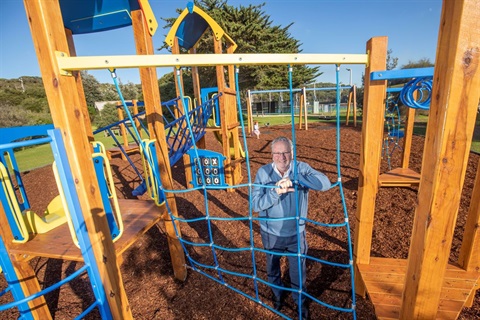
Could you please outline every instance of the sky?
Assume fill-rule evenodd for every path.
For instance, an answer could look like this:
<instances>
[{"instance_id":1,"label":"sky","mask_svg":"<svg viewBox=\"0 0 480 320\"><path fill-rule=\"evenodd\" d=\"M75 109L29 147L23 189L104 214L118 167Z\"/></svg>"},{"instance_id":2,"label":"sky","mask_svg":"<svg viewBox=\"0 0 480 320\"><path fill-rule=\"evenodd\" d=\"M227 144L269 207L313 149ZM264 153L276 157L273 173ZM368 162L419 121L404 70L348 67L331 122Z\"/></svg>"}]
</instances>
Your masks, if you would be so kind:
<instances>
[{"instance_id":1,"label":"sky","mask_svg":"<svg viewBox=\"0 0 480 320\"><path fill-rule=\"evenodd\" d=\"M442 0L269 0L259 1L253 0L228 0L228 4L233 6L266 3L263 9L275 24L284 27L293 22L289 30L292 37L300 41L302 53L349 54L365 54L367 40L376 36L388 36L388 48L392 50L392 56L398 58L398 67L427 57L434 64L442 4ZM39 67L23 3L19 0L0 0L0 78L15 79L24 76L40 76ZM79 35L73 35L77 56L122 55L135 55L135 49L132 27L126 27L115 30ZM164 28L165 23L161 18L177 17L176 9L184 9L189 1L183 0L149 0L150 4L158 22L159 26L153 38L154 48L160 48L169 30ZM362 85L361 78L366 68L362 65L342 65L340 69L340 83L349 84L351 75L353 84ZM138 69L122 69L116 72L122 83L140 83ZM324 73L317 78L317 82L335 82L335 65L322 65L319 70ZM88 71L101 83L112 83L110 72L101 70ZM158 77L170 72L173 68L158 68ZM155 54L169 54L165 49Z\"/></svg>"}]
</instances>

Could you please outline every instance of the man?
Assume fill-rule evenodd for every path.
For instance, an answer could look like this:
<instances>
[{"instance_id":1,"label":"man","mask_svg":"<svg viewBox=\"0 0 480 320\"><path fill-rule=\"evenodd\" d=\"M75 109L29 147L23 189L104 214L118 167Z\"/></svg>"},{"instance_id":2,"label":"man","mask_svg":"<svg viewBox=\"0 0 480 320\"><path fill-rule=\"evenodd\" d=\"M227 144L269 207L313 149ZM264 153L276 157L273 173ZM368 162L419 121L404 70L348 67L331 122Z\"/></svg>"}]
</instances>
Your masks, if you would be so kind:
<instances>
[{"instance_id":1,"label":"man","mask_svg":"<svg viewBox=\"0 0 480 320\"><path fill-rule=\"evenodd\" d=\"M278 137L271 144L273 163L262 166L256 174L255 184L267 185L276 187L268 188L256 186L253 189L252 201L254 211L259 212L259 217L264 219L260 220L262 242L265 249L269 251L267 255L267 271L268 281L273 284L272 288L274 307L277 311L281 311L283 300L283 291L280 287L284 287L281 279L280 258L286 253L298 255L298 243L300 243L300 253L305 256L308 248L305 235L305 220L299 218L297 227L297 217L306 218L308 210L308 195L309 189L324 191L332 187L329 179L323 174L315 170L306 163L298 161L293 163L293 146L291 140L285 137ZM302 312L302 318L308 318L308 310L305 303L306 299L303 294L299 295L298 290L305 291L306 277L306 259L301 257L300 270L297 256L288 256L291 283L293 300L299 305L299 296L301 300ZM292 181L297 178L297 196ZM296 199L298 199L298 206L299 212L297 213ZM297 176L293 177L296 169ZM300 288L300 274L302 283Z\"/></svg>"}]
</instances>

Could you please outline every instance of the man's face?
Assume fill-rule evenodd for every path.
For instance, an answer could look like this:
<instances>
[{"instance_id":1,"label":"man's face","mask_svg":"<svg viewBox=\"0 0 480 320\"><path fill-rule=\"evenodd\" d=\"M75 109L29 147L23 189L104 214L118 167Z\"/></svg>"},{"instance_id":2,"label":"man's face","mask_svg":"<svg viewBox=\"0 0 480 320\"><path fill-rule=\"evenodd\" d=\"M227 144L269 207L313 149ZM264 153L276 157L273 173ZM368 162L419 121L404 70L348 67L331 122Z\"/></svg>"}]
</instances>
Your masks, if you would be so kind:
<instances>
[{"instance_id":1,"label":"man's face","mask_svg":"<svg viewBox=\"0 0 480 320\"><path fill-rule=\"evenodd\" d=\"M291 162L292 158L291 150L290 149L290 145L288 142L280 141L276 143L275 143L272 149L272 152L273 160L278 170L283 173L287 171Z\"/></svg>"}]
</instances>

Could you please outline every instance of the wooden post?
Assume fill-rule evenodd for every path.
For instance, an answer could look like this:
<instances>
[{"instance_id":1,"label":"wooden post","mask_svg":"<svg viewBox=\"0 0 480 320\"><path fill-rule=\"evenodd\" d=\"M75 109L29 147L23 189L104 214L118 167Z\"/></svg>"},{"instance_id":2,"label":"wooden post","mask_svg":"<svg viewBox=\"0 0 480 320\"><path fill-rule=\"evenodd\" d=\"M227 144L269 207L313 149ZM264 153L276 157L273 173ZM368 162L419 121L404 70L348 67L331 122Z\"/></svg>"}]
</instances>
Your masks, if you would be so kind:
<instances>
[{"instance_id":1,"label":"wooden post","mask_svg":"<svg viewBox=\"0 0 480 320\"><path fill-rule=\"evenodd\" d=\"M299 116L299 130L301 130L303 126L303 100L301 95L300 99L299 112L298 118Z\"/></svg>"},{"instance_id":2,"label":"wooden post","mask_svg":"<svg viewBox=\"0 0 480 320\"><path fill-rule=\"evenodd\" d=\"M199 76L198 67L197 66L193 66L191 67L192 77L192 82L194 94L194 96L197 102L197 104L201 104L205 101L201 101L201 88ZM191 48L189 51L190 54L196 54L196 48ZM193 106L196 107L196 105Z\"/></svg>"},{"instance_id":3,"label":"wooden post","mask_svg":"<svg viewBox=\"0 0 480 320\"><path fill-rule=\"evenodd\" d=\"M353 115L354 127L358 126L357 125L357 94L356 96L357 90L356 85L354 85L353 88Z\"/></svg>"},{"instance_id":4,"label":"wooden post","mask_svg":"<svg viewBox=\"0 0 480 320\"><path fill-rule=\"evenodd\" d=\"M139 114L138 107L138 101L134 99L133 101L132 99L133 109L133 114L136 115L137 115L134 120L136 128L140 135L140 139L141 137L143 140L143 136L142 125L141 127L140 121L138 117L138 112Z\"/></svg>"},{"instance_id":5,"label":"wooden post","mask_svg":"<svg viewBox=\"0 0 480 320\"><path fill-rule=\"evenodd\" d=\"M352 86L349 91L348 98L347 108L346 115L346 120L345 125L348 126L349 124L350 111L351 109L353 94L353 89L354 87Z\"/></svg>"},{"instance_id":6,"label":"wooden post","mask_svg":"<svg viewBox=\"0 0 480 320\"><path fill-rule=\"evenodd\" d=\"M414 123L416 110L413 108L408 108L408 110L405 123L404 132L403 146L402 155L401 167L405 169L409 168L409 164L413 134Z\"/></svg>"},{"instance_id":7,"label":"wooden post","mask_svg":"<svg viewBox=\"0 0 480 320\"><path fill-rule=\"evenodd\" d=\"M458 260L458 264L466 271L476 271L480 270L480 232L478 227L480 224L480 160L477 166L477 170L476 177L471 199L463 236L462 243ZM477 290L472 290L470 296L466 301L465 306L471 307ZM476 288L480 288L480 283L477 282Z\"/></svg>"},{"instance_id":8,"label":"wooden post","mask_svg":"<svg viewBox=\"0 0 480 320\"><path fill-rule=\"evenodd\" d=\"M120 133L122 137L124 149L127 150L129 146L128 140L128 136L126 128L126 122L124 122L120 124ZM122 121L126 118L124 118L123 106L121 102L118 102L117 105L118 120L121 121ZM122 152L122 159L125 160L126 160L123 154Z\"/></svg>"},{"instance_id":9,"label":"wooden post","mask_svg":"<svg viewBox=\"0 0 480 320\"><path fill-rule=\"evenodd\" d=\"M476 271L480 270L480 232L479 228L480 224L480 159L477 168L476 177L471 199L461 247L458 262L461 267L467 271Z\"/></svg>"},{"instance_id":10,"label":"wooden post","mask_svg":"<svg viewBox=\"0 0 480 320\"><path fill-rule=\"evenodd\" d=\"M442 11L432 92L432 97L426 136L421 178L418 196L418 205L416 210L401 308L400 319L435 319L440 300L440 294L449 257L462 189L477 111L480 92L480 13L480 0L459 0L457 1L444 1Z\"/></svg>"},{"instance_id":11,"label":"wooden post","mask_svg":"<svg viewBox=\"0 0 480 320\"><path fill-rule=\"evenodd\" d=\"M77 90L79 97L79 101L81 105L81 109L84 113L84 117L90 117L87 104L82 82L81 73L77 72L75 75ZM76 51L74 43L72 31L64 28L69 49L70 56L76 56ZM94 141L93 130L90 121L85 122L87 132L89 132L88 137L89 141Z\"/></svg>"},{"instance_id":12,"label":"wooden post","mask_svg":"<svg viewBox=\"0 0 480 320\"><path fill-rule=\"evenodd\" d=\"M201 104L205 102L201 98L201 87L199 74L197 66L191 67L192 77L192 82L195 100L192 102L194 108ZM201 139L197 141L197 147L201 149L206 149L206 134ZM188 168L189 164L186 162L184 157L185 171L187 182L187 186L189 181L191 181L191 174ZM189 50L190 54L196 54L196 48L192 48ZM189 178L190 175L190 180Z\"/></svg>"},{"instance_id":13,"label":"wooden post","mask_svg":"<svg viewBox=\"0 0 480 320\"><path fill-rule=\"evenodd\" d=\"M110 232L103 206L92 159L92 148L88 138L91 134L89 119L86 111L81 109L84 105L80 100L75 77L61 75L57 63L56 55L57 51L69 54L69 49L58 1L24 0L25 7L39 64L54 125L61 130L65 144L69 146L66 150L68 159L74 179L81 209L92 247L90 248L95 256L94 262L102 280L104 291L108 294L105 298L110 307L113 318L118 319L132 319L131 311L125 291L112 240L109 236Z\"/></svg>"},{"instance_id":14,"label":"wooden post","mask_svg":"<svg viewBox=\"0 0 480 320\"><path fill-rule=\"evenodd\" d=\"M42 290L37 277L27 258L16 255L10 255L11 260L14 267L15 273L19 281L25 296L27 297ZM32 316L36 319L52 319L49 309L44 296L40 296L39 298L33 300L28 303ZM5 211L2 201L0 203L0 234L7 250L9 253L13 238L13 237Z\"/></svg>"},{"instance_id":15,"label":"wooden post","mask_svg":"<svg viewBox=\"0 0 480 320\"><path fill-rule=\"evenodd\" d=\"M375 199L378 188L378 182L382 143L384 114L385 110L383 103L385 98L387 82L384 80L371 81L368 75L374 71L385 70L386 66L387 48L387 37L377 37L369 40L366 49L369 54L368 64L365 70L365 89L363 111L362 138L360 156L360 168L358 194L358 204L355 216L356 220L354 236L354 257L357 264L368 264L370 260L370 256L374 216L375 206ZM362 282L357 268L356 269L355 282L357 293L364 295L365 289Z\"/></svg>"},{"instance_id":16,"label":"wooden post","mask_svg":"<svg viewBox=\"0 0 480 320\"><path fill-rule=\"evenodd\" d=\"M227 120L229 111L226 109L228 108L226 103L227 97L227 90L225 82L225 66L221 65L216 65L216 78L217 82L218 92L223 94L220 95L218 100L220 112L221 133L222 143L222 153L226 158L224 162L225 174L225 180L227 184L233 184L234 178L234 169L231 162L229 134L229 124ZM223 54L222 39L218 39L215 37L213 37L214 43L214 54ZM233 189L229 189L229 191L233 191Z\"/></svg>"},{"instance_id":17,"label":"wooden post","mask_svg":"<svg viewBox=\"0 0 480 320\"><path fill-rule=\"evenodd\" d=\"M162 184L166 189L173 190L173 181L168 154L168 149L166 141L165 129L162 120L162 110L160 101L160 94L157 82L157 75L156 68L140 68L140 77L142 84L147 121L151 139L156 139L156 149ZM179 280L184 281L187 275L184 252L175 232L175 227L179 233L180 231L179 223L175 221L175 226L167 213L163 217L168 237L167 238L175 277ZM132 22L137 54L141 55L154 54L152 39L150 35L141 10L132 11ZM174 194L167 193L166 198L172 214L178 216L177 208Z\"/></svg>"},{"instance_id":18,"label":"wooden post","mask_svg":"<svg viewBox=\"0 0 480 320\"><path fill-rule=\"evenodd\" d=\"M305 130L308 130L308 111L307 100L306 89L307 88L303 87L302 92L302 97L304 109L304 114Z\"/></svg>"}]
</instances>

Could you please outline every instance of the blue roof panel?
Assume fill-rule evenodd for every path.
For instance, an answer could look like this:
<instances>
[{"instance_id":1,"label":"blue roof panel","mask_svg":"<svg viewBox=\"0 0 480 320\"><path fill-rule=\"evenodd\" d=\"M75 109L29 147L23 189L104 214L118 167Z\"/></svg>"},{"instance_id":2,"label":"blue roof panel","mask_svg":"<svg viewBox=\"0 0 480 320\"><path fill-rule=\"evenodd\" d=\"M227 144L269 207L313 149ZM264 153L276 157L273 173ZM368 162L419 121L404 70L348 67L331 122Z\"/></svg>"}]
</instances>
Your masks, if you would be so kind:
<instances>
[{"instance_id":1,"label":"blue roof panel","mask_svg":"<svg viewBox=\"0 0 480 320\"><path fill-rule=\"evenodd\" d=\"M85 0L81 1L77 0L60 0L60 5L65 28L71 30L73 34L78 34L98 32L129 26L132 24L130 11L141 9L137 0Z\"/></svg>"},{"instance_id":2,"label":"blue roof panel","mask_svg":"<svg viewBox=\"0 0 480 320\"><path fill-rule=\"evenodd\" d=\"M203 17L194 12L195 13L190 13L184 18L179 27L176 33L180 46L188 50L194 46L209 26Z\"/></svg>"}]
</instances>

